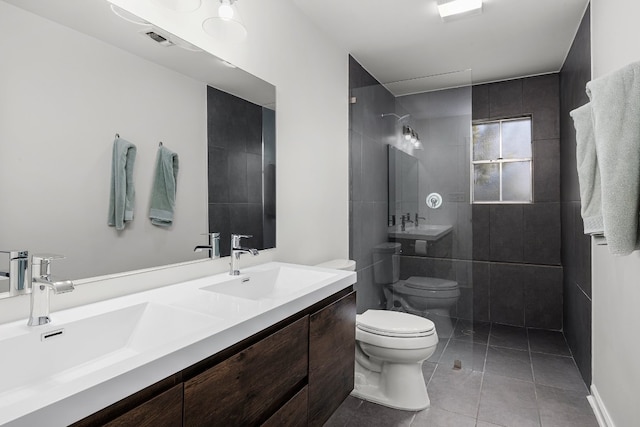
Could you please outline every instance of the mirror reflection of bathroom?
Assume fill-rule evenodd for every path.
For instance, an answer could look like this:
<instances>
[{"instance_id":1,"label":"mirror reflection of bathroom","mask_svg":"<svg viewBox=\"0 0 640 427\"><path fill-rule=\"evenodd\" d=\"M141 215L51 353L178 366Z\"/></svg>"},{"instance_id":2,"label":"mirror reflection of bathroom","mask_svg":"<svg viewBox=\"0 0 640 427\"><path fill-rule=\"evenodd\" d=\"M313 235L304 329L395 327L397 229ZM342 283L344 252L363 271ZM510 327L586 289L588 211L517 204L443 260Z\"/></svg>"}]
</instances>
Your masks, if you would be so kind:
<instances>
[{"instance_id":1,"label":"mirror reflection of bathroom","mask_svg":"<svg viewBox=\"0 0 640 427\"><path fill-rule=\"evenodd\" d=\"M467 70L404 82L382 84L374 83L351 88L356 101L351 107L352 203L352 255L358 264L358 313L371 309L381 309L409 313L429 319L434 323L440 342L431 359L440 357L447 339L454 335L473 338L473 303L472 244L469 161L472 111L471 72ZM352 58L351 73L367 73Z\"/></svg>"}]
</instances>

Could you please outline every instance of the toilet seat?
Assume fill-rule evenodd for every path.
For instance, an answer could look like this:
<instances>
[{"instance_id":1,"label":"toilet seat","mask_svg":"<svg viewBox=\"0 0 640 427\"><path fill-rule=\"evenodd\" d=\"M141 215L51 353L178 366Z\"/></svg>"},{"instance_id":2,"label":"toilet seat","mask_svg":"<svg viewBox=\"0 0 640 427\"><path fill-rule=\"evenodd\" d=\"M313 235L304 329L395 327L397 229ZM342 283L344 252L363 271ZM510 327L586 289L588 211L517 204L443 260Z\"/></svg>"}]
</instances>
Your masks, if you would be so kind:
<instances>
[{"instance_id":1,"label":"toilet seat","mask_svg":"<svg viewBox=\"0 0 640 427\"><path fill-rule=\"evenodd\" d=\"M458 283L455 281L431 277L413 276L404 281L406 286L413 289L430 290L440 291L456 289L458 288Z\"/></svg>"},{"instance_id":2,"label":"toilet seat","mask_svg":"<svg viewBox=\"0 0 640 427\"><path fill-rule=\"evenodd\" d=\"M399 338L413 338L429 336L434 334L435 330L435 326L432 321L422 317L400 312L381 310L368 310L364 313L356 316L356 327L362 331L381 336Z\"/></svg>"},{"instance_id":3,"label":"toilet seat","mask_svg":"<svg viewBox=\"0 0 640 427\"><path fill-rule=\"evenodd\" d=\"M458 283L455 281L430 277L412 276L404 281L400 281L391 285L391 287L394 291L402 294L420 297L425 297L433 299L445 299L458 297L460 294Z\"/></svg>"}]
</instances>

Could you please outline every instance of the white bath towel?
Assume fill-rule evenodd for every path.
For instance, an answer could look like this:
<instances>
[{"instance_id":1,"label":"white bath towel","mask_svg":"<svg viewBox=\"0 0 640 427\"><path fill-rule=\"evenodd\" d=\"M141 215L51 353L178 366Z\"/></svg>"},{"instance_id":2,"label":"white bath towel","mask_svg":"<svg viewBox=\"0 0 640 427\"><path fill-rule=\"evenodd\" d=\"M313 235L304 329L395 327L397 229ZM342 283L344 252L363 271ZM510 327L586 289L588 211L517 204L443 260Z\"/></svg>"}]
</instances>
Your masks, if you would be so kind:
<instances>
[{"instance_id":1,"label":"white bath towel","mask_svg":"<svg viewBox=\"0 0 640 427\"><path fill-rule=\"evenodd\" d=\"M626 66L612 73L587 83L587 93L590 99L593 140L589 135L590 130L584 124L583 116L584 110L572 112L577 131L578 146L581 146L583 162L591 162L592 149L587 148L595 143L596 163L600 176L601 190L601 211L604 236L612 254L619 255L626 255L640 248L639 216L640 206L640 61ZM588 188L591 182L595 183L597 179L594 169L587 180L583 172L580 183L582 195L591 192L586 201L593 203L598 198L593 189ZM594 217L587 217L591 221L597 223L598 219Z\"/></svg>"}]
</instances>

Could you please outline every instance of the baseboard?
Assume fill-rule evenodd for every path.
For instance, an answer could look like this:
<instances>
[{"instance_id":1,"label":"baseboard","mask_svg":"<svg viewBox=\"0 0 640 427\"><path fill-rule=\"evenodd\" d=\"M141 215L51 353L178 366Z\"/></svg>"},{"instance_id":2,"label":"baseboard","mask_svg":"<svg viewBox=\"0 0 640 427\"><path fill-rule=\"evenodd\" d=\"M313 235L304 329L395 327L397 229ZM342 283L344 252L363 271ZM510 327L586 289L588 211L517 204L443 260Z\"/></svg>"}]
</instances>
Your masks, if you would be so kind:
<instances>
[{"instance_id":1,"label":"baseboard","mask_svg":"<svg viewBox=\"0 0 640 427\"><path fill-rule=\"evenodd\" d=\"M587 397L590 404L596 417L598 423L600 427L616 427L608 413L604 404L598 393L596 386L592 384L591 387L591 395Z\"/></svg>"}]
</instances>

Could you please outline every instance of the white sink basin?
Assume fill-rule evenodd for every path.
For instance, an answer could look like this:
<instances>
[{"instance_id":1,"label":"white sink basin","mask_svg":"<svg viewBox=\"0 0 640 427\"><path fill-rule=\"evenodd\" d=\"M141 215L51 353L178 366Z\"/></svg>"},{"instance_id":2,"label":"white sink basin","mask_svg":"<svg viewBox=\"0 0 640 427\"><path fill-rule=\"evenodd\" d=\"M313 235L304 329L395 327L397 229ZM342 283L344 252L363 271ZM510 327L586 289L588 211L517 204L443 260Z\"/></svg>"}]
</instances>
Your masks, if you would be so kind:
<instances>
[{"instance_id":1,"label":"white sink basin","mask_svg":"<svg viewBox=\"0 0 640 427\"><path fill-rule=\"evenodd\" d=\"M403 232L400 226L392 227L388 228L388 233L389 237L396 238L405 239L426 240L431 241L438 240L450 233L452 231L453 227L449 225L437 225L423 224L416 227L414 226L407 226Z\"/></svg>"},{"instance_id":2,"label":"white sink basin","mask_svg":"<svg viewBox=\"0 0 640 427\"><path fill-rule=\"evenodd\" d=\"M68 322L59 322L41 327L15 326L12 331L6 331L10 336L0 341L0 407L19 400L36 391L33 386L39 391L44 387L65 383L146 352L183 339L193 331L213 326L221 321L221 319L160 304L147 302ZM65 317L61 312L57 317ZM18 348L20 356L16 357Z\"/></svg>"},{"instance_id":3,"label":"white sink basin","mask_svg":"<svg viewBox=\"0 0 640 427\"><path fill-rule=\"evenodd\" d=\"M319 284L336 276L332 272L316 271L304 268L298 268L287 266L279 266L272 269L252 271L225 282L201 288L203 290L235 297L254 300L277 299L287 298L304 291L308 288Z\"/></svg>"}]
</instances>

